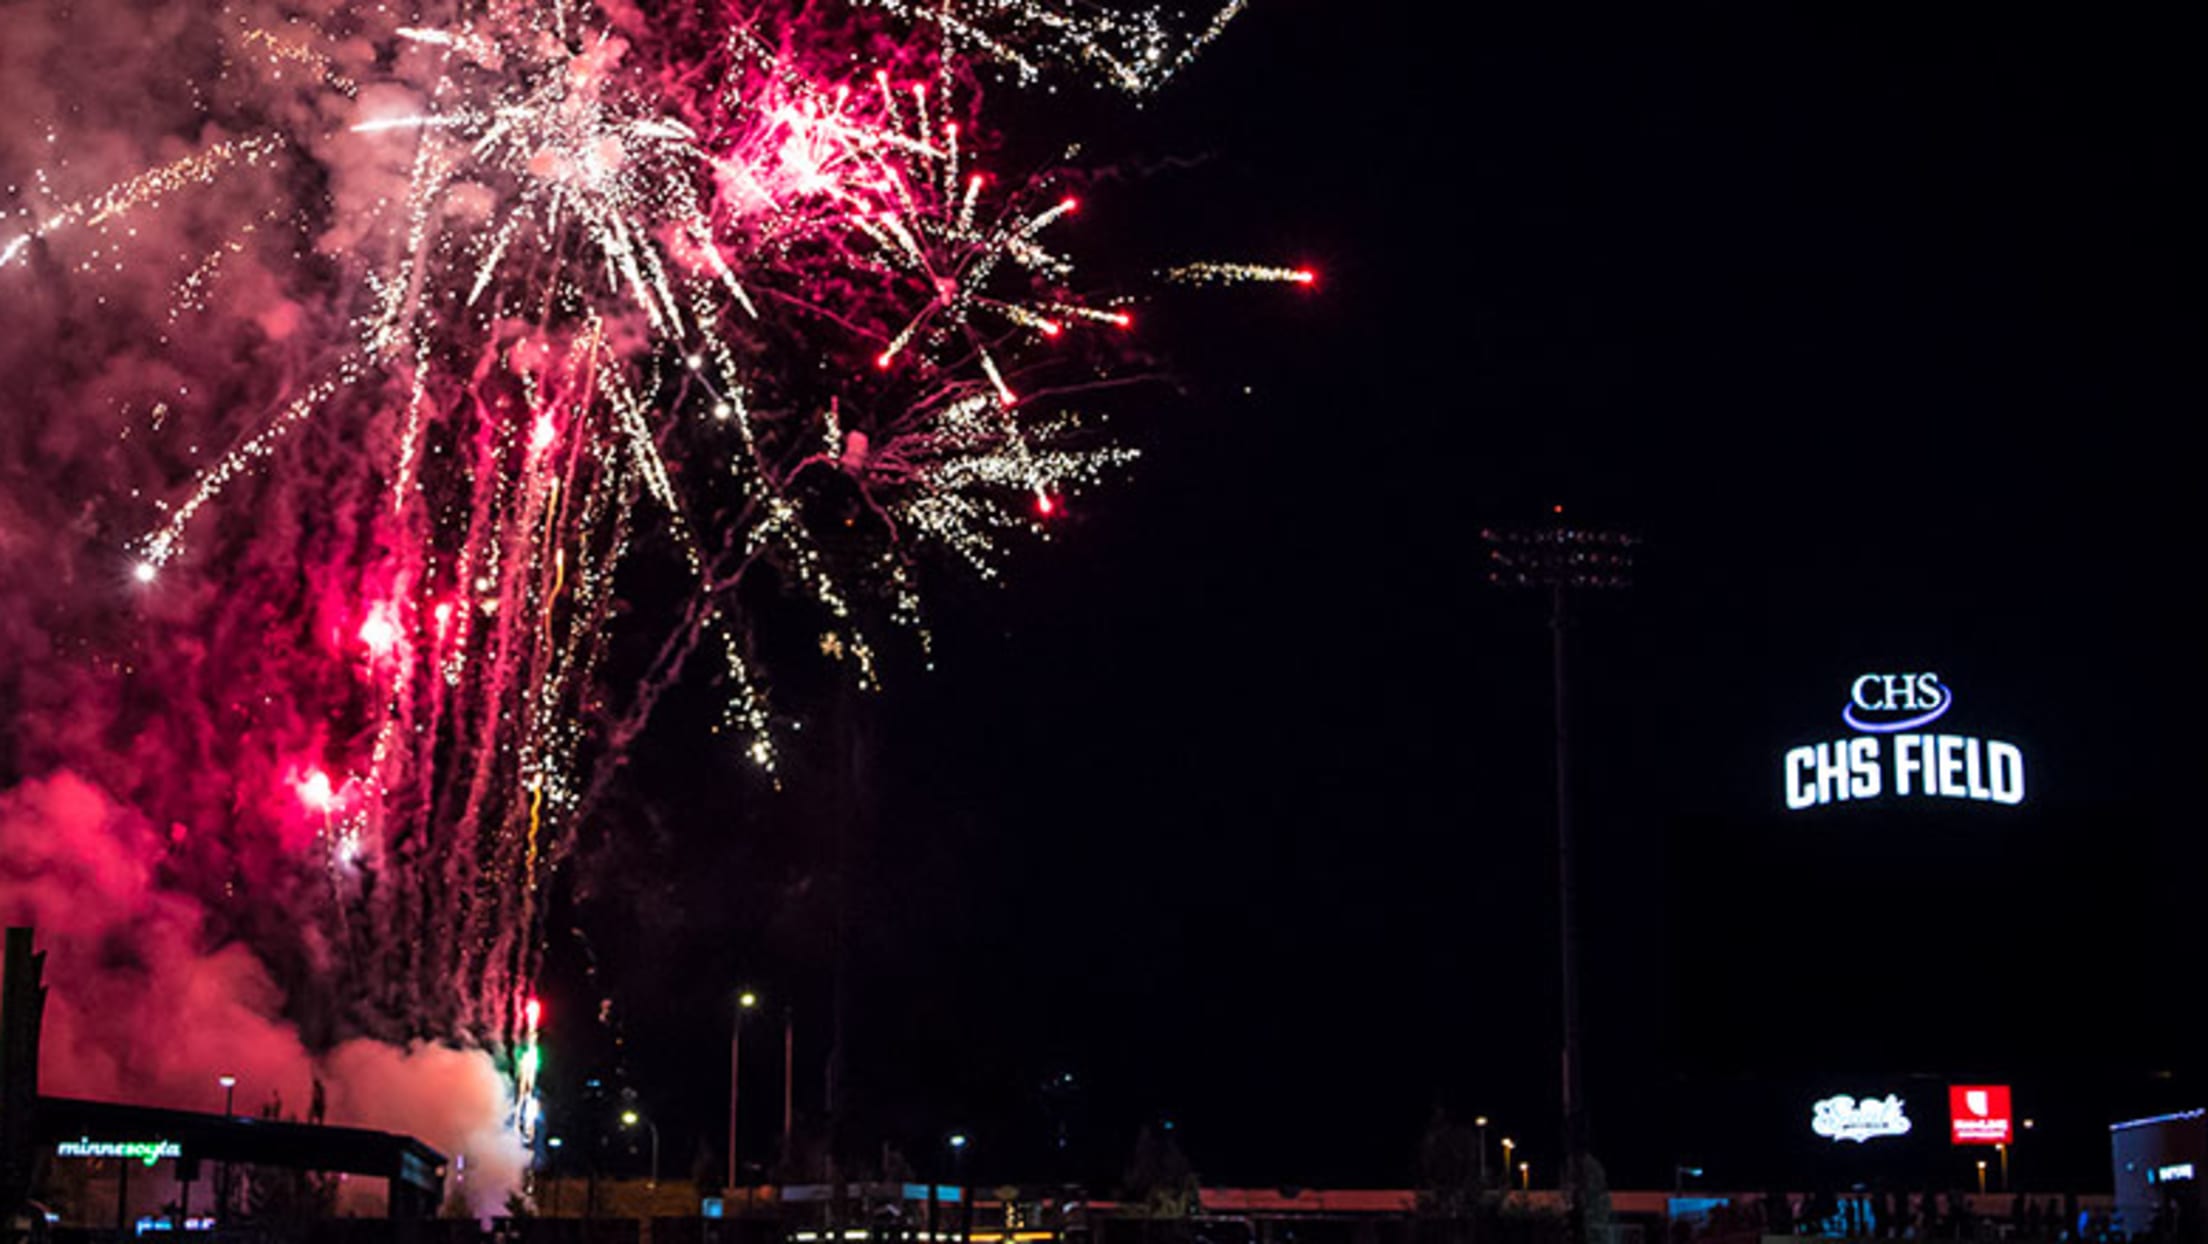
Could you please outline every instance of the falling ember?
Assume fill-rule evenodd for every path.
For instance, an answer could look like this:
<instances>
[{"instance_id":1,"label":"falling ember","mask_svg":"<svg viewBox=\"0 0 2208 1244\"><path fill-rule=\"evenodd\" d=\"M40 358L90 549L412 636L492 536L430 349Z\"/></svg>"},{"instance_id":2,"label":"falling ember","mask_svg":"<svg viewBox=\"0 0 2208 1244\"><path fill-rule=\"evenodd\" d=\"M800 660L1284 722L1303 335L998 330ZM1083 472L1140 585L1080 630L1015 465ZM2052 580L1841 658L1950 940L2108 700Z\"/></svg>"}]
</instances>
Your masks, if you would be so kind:
<instances>
[{"instance_id":1,"label":"falling ember","mask_svg":"<svg viewBox=\"0 0 2208 1244\"><path fill-rule=\"evenodd\" d=\"M1186 285L1227 285L1256 282L1266 282L1310 285L1316 282L1316 273L1309 269L1246 263L1198 262L1167 269L1162 275L1169 282Z\"/></svg>"},{"instance_id":2,"label":"falling ember","mask_svg":"<svg viewBox=\"0 0 2208 1244\"><path fill-rule=\"evenodd\" d=\"M557 426L550 412L542 412L537 417L532 427L529 446L532 455L541 455L552 446L557 437Z\"/></svg>"}]
</instances>

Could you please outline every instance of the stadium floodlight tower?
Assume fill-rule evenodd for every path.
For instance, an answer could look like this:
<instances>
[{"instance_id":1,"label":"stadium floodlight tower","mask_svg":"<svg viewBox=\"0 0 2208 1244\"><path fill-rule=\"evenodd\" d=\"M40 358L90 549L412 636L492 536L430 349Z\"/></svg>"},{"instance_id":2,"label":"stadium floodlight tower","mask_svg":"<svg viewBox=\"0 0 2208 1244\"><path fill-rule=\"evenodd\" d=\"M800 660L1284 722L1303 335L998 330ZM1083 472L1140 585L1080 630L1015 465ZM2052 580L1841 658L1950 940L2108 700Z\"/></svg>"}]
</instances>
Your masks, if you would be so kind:
<instances>
[{"instance_id":1,"label":"stadium floodlight tower","mask_svg":"<svg viewBox=\"0 0 2208 1244\"><path fill-rule=\"evenodd\" d=\"M1582 1060L1576 906L1576 847L1570 784L1566 644L1570 597L1580 590L1620 590L1630 585L1633 551L1640 541L1634 534L1579 525L1566 521L1563 506L1557 504L1546 522L1484 529L1481 534L1489 549L1489 580L1497 586L1541 590L1549 594L1554 713L1554 755L1560 974L1562 1022L1561 1098L1563 1121L1562 1191L1568 1204L1571 1244L1587 1244L1588 1131Z\"/></svg>"}]
</instances>

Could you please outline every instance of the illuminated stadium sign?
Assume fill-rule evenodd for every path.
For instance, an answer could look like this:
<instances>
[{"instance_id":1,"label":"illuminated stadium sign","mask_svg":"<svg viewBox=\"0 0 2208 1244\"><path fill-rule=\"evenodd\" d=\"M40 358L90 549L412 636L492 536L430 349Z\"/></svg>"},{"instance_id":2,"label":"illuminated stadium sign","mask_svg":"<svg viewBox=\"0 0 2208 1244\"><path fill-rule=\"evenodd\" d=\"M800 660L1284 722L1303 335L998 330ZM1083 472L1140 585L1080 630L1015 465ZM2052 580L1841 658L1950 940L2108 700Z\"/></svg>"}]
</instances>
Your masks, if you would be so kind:
<instances>
[{"instance_id":1,"label":"illuminated stadium sign","mask_svg":"<svg viewBox=\"0 0 2208 1244\"><path fill-rule=\"evenodd\" d=\"M2023 752L2012 742L1926 730L1950 711L1956 696L1934 672L1866 673L1852 680L1840 718L1858 733L1852 737L1791 748L1782 762L1782 781L1787 807L1791 810L1884 797L1927 796L2015 805L2022 803L2026 788Z\"/></svg>"},{"instance_id":2,"label":"illuminated stadium sign","mask_svg":"<svg viewBox=\"0 0 2208 1244\"><path fill-rule=\"evenodd\" d=\"M140 1159L149 1167L163 1160L181 1157L181 1147L177 1142L162 1140L140 1141L95 1141L86 1136L77 1140L59 1142L54 1150L59 1157Z\"/></svg>"},{"instance_id":3,"label":"illuminated stadium sign","mask_svg":"<svg viewBox=\"0 0 2208 1244\"><path fill-rule=\"evenodd\" d=\"M1903 1101L1898 1095L1889 1094L1882 1098L1856 1098L1843 1094L1821 1099L1813 1105L1811 1126L1813 1133L1835 1141L1852 1141L1860 1144L1871 1139L1906 1135L1913 1129Z\"/></svg>"},{"instance_id":4,"label":"illuminated stadium sign","mask_svg":"<svg viewBox=\"0 0 2208 1244\"><path fill-rule=\"evenodd\" d=\"M2011 1089L2005 1085L1952 1085L1950 1091L1951 1141L1955 1144L2006 1144L2012 1141Z\"/></svg>"}]
</instances>

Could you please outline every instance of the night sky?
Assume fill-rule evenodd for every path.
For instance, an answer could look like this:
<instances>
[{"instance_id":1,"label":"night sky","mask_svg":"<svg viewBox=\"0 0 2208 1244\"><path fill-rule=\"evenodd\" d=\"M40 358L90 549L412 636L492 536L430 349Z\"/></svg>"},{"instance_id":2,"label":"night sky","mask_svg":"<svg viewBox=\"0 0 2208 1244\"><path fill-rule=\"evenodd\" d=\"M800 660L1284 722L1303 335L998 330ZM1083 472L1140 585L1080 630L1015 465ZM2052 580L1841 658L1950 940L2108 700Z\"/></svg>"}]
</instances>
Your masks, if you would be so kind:
<instances>
[{"instance_id":1,"label":"night sky","mask_svg":"<svg viewBox=\"0 0 2208 1244\"><path fill-rule=\"evenodd\" d=\"M1632 591L1587 599L1573 635L1594 1140L1617 1185L1660 1186L1690 1157L1723 1185L1756 1139L1699 1104L1700 1087L1749 1073L1838 1090L1904 1072L2011 1082L2068 1168L2104 1179L2108 1112L2208 1103L2191 1010L2202 958L2197 467L2186 429L2201 409L2197 14L2056 22L1778 17L1738 4L1663 19L1601 12L1436 24L1439 7L1263 2L1159 102L1059 101L1030 122L1098 136L1082 155L1130 174L1090 189L1081 225L1131 265L1205 257L1310 263L1319 286L1176 294L1137 309L1165 382L1114 399L1115 427L1146 453L1130 482L1084 496L1003 584L937 583L935 671L894 661L888 693L853 700L785 675L807 718L779 793L697 732L712 692L679 697L636 755L604 839L588 847L548 993L553 1126L585 1130L584 1077L636 1091L681 1166L723 1126L729 990L742 983L797 1011L800 1125L820 1120L841 874L848 900L846 1135L859 1153L893 1140L923 1174L948 1174L942 1136L965 1129L982 1179L1116 1181L1140 1124L1168 1120L1207 1182L1405 1186L1430 1111L1486 1112L1554 1179L1557 1026L1547 636L1541 602L1488 586L1480 527L1548 513L1631 528L1645 539ZM2025 807L1872 805L1786 813L1778 781L1785 748L1844 736L1838 709L1858 672L1936 670L1958 695L1951 728L2020 744L2033 787ZM745 1151L765 1161L778 1108L779 1023L764 1012L747 1027Z\"/></svg>"}]
</instances>

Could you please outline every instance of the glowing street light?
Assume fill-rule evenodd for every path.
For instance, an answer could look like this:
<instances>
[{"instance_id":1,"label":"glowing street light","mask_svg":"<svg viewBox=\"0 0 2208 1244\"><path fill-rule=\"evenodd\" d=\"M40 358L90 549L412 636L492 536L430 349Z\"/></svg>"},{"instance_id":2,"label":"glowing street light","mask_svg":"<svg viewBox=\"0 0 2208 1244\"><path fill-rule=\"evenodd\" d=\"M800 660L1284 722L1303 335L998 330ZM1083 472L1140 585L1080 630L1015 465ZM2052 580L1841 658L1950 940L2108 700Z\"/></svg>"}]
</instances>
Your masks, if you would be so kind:
<instances>
[{"instance_id":1,"label":"glowing street light","mask_svg":"<svg viewBox=\"0 0 2208 1244\"><path fill-rule=\"evenodd\" d=\"M1530 1163L1522 1161L1518 1164L1521 1190L1530 1190Z\"/></svg>"},{"instance_id":2,"label":"glowing street light","mask_svg":"<svg viewBox=\"0 0 2208 1244\"><path fill-rule=\"evenodd\" d=\"M226 1161L218 1168L216 1186L216 1208L218 1216L227 1221L231 1194L230 1181L230 1164ZM234 1114L234 1091L239 1079L235 1074L225 1073L217 1077L217 1082L225 1091L224 1115L231 1118Z\"/></svg>"},{"instance_id":3,"label":"glowing street light","mask_svg":"<svg viewBox=\"0 0 2208 1244\"><path fill-rule=\"evenodd\" d=\"M965 1132L953 1132L947 1136L946 1143L952 1154L954 1183L963 1188L965 1156L970 1144L970 1137Z\"/></svg>"},{"instance_id":4,"label":"glowing street light","mask_svg":"<svg viewBox=\"0 0 2208 1244\"><path fill-rule=\"evenodd\" d=\"M738 1156L738 1089L740 1077L740 1038L744 1016L758 1005L759 998L752 990L740 990L736 997L737 1008L732 1026L731 1043L731 1077L729 1093L727 1187L729 1194L733 1195L738 1186L739 1173Z\"/></svg>"},{"instance_id":5,"label":"glowing street light","mask_svg":"<svg viewBox=\"0 0 2208 1244\"><path fill-rule=\"evenodd\" d=\"M1984 1194L1987 1189L1987 1160L1980 1159L1975 1162L1977 1181L1977 1190L1980 1195Z\"/></svg>"},{"instance_id":6,"label":"glowing street light","mask_svg":"<svg viewBox=\"0 0 2208 1244\"><path fill-rule=\"evenodd\" d=\"M1485 1136L1489 1121L1486 1115L1478 1115L1474 1120L1477 1136L1478 1162L1478 1187L1484 1191L1486 1187L1487 1169Z\"/></svg>"},{"instance_id":7,"label":"glowing street light","mask_svg":"<svg viewBox=\"0 0 2208 1244\"><path fill-rule=\"evenodd\" d=\"M624 1110L620 1116L621 1125L625 1129L633 1128L641 1122L649 1129L651 1140L651 1160L649 1186L656 1189L658 1180L660 1139L655 1122L642 1117L634 1108Z\"/></svg>"}]
</instances>

